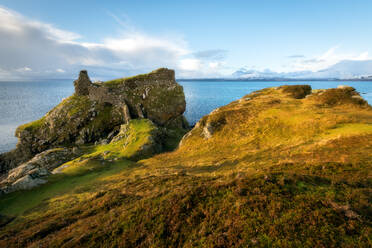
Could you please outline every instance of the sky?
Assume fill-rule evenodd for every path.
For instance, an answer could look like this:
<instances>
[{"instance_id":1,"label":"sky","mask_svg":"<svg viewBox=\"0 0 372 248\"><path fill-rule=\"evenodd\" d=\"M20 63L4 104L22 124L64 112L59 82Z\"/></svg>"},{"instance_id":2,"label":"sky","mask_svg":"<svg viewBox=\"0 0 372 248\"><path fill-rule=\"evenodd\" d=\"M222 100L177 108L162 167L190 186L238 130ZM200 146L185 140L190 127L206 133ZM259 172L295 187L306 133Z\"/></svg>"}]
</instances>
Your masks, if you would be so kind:
<instances>
[{"instance_id":1,"label":"sky","mask_svg":"<svg viewBox=\"0 0 372 248\"><path fill-rule=\"evenodd\" d=\"M160 67L174 68L178 78L212 77L222 77L230 75L241 68L248 71L283 73L304 72L318 72L332 67L346 61L369 62L372 58L372 33L370 29L372 25L372 0L317 0L307 1L299 0L225 1L219 0L155 1L133 0L129 1L95 0L63 1L29 0L0 0L0 80L50 78L74 78L80 69L87 69L94 79L105 79L126 76L147 72ZM343 70L351 70L357 66L347 66L343 63Z\"/></svg>"}]
</instances>

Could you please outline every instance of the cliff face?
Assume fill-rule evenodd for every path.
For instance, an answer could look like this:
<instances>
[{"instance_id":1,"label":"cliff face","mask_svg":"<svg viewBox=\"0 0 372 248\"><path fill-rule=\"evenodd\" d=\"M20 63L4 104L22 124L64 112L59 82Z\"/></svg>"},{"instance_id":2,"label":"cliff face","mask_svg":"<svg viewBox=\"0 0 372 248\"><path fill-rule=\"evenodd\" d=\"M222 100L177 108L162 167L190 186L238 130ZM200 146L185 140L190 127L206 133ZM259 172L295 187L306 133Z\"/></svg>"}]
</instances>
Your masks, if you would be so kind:
<instances>
[{"instance_id":1,"label":"cliff face","mask_svg":"<svg viewBox=\"0 0 372 248\"><path fill-rule=\"evenodd\" d=\"M86 71L81 71L78 79L74 82L75 94L65 100L39 120L17 127L16 136L19 140L16 149L0 156L0 174L30 159L35 155L48 149L64 146L70 147L107 140L108 135L111 139L119 130L121 125L127 123L132 119L143 118L149 119L164 130L168 128L185 129L188 125L183 115L186 106L183 88L175 80L174 71L163 68L147 74L139 75L134 77L114 80L102 83L92 83Z\"/></svg>"}]
</instances>

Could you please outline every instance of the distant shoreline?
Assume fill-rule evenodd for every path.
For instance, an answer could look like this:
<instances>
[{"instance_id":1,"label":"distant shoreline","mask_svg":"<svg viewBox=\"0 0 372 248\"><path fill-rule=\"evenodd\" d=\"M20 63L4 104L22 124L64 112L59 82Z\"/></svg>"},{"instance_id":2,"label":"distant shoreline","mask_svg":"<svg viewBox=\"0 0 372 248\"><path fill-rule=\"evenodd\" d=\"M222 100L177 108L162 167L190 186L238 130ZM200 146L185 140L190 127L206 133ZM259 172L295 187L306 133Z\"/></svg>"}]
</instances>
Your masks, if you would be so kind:
<instances>
[{"instance_id":1,"label":"distant shoreline","mask_svg":"<svg viewBox=\"0 0 372 248\"><path fill-rule=\"evenodd\" d=\"M248 81L257 82L279 82L283 81L298 82L303 82L310 81L314 82L315 81L322 81L341 82L345 81L350 82L360 81L367 82L372 82L372 79L323 79L319 78L315 79L300 79L280 78L274 78L268 79L264 78L260 79L237 79L231 78L233 79L225 78L202 78L190 79L186 79L180 78L182 79L175 79L178 81L219 81L223 82L228 81L235 81L250 82Z\"/></svg>"},{"instance_id":2,"label":"distant shoreline","mask_svg":"<svg viewBox=\"0 0 372 248\"><path fill-rule=\"evenodd\" d=\"M304 82L309 81L314 82L319 81L342 82L344 81L349 82L372 82L372 78L370 79L332 79L324 78L306 79L302 79L280 78L260 78L256 79L242 78L189 78L191 79L183 78L176 78L176 81L207 81L205 82L212 81L217 81L226 82L231 81L236 82L234 81L240 82L238 81L245 82L281 82L285 81L292 82ZM60 81L74 81L74 79L41 79L19 80L1 80L0 78L0 83L7 82L37 82Z\"/></svg>"}]
</instances>

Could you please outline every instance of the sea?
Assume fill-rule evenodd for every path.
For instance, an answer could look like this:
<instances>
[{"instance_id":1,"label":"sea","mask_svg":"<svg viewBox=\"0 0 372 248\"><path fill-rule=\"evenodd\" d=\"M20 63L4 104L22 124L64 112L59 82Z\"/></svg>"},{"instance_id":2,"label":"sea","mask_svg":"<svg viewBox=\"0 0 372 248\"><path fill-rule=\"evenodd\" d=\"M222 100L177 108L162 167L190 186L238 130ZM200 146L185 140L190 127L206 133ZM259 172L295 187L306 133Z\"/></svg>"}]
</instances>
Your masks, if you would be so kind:
<instances>
[{"instance_id":1,"label":"sea","mask_svg":"<svg viewBox=\"0 0 372 248\"><path fill-rule=\"evenodd\" d=\"M16 147L17 140L14 136L15 129L20 125L40 118L65 98L71 95L74 91L72 80L50 80L48 81L18 82L0 82L0 153L8 151ZM203 116L209 113L216 108L227 104L244 96L254 91L268 87L273 87L283 85L306 84L311 85L313 89L332 88L342 85L348 85L354 87L372 106L372 82L366 81L310 81L308 82L284 81L183 81L178 81L184 88L187 105L185 115L190 124L194 124Z\"/></svg>"}]
</instances>

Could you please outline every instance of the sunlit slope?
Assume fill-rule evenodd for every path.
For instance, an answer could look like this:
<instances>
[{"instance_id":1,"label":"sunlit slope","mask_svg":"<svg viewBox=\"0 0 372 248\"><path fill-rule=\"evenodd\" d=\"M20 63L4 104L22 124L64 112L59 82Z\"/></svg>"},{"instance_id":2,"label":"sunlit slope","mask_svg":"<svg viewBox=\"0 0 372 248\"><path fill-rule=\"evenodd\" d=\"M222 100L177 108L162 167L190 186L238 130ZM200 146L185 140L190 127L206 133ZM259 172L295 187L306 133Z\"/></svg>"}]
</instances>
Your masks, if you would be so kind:
<instances>
[{"instance_id":1,"label":"sunlit slope","mask_svg":"<svg viewBox=\"0 0 372 248\"><path fill-rule=\"evenodd\" d=\"M204 117L183 139L178 149L172 152L164 153L135 163L125 160L125 149L121 146L98 146L83 155L85 159L69 162L62 175L76 184L66 183L68 190L55 192L29 208L13 211L3 206L15 206L31 194L39 195L41 188L9 195L6 201L2 199L0 213L14 220L0 230L0 246L17 247L240 247L372 247L372 108L351 88L346 87L312 92L308 86L284 86L255 92L216 110ZM130 126L146 132L151 131L151 126L140 122ZM54 188L44 185L44 192Z\"/></svg>"},{"instance_id":2,"label":"sunlit slope","mask_svg":"<svg viewBox=\"0 0 372 248\"><path fill-rule=\"evenodd\" d=\"M246 96L239 100L217 109L203 118L196 124L195 128L184 137L178 150L174 152L157 156L144 162L147 166L153 166L158 164L166 164L172 167L199 167L202 171L204 167L211 167L215 170L221 171L260 170L274 166L297 163L307 164L334 163L371 163L370 154L372 154L372 109L351 87L315 91L311 94L310 88L298 86L283 86L276 88L270 88L255 92Z\"/></svg>"}]
</instances>

